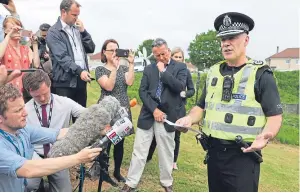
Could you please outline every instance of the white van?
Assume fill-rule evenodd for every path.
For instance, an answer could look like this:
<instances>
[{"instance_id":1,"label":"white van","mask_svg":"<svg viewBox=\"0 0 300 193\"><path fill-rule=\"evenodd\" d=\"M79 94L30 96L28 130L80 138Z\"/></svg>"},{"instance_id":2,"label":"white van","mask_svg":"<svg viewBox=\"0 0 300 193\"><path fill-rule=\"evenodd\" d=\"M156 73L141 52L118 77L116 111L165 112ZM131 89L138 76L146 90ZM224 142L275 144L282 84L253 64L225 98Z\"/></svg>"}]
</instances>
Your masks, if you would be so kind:
<instances>
[{"instance_id":1,"label":"white van","mask_svg":"<svg viewBox=\"0 0 300 193\"><path fill-rule=\"evenodd\" d=\"M146 58L142 57L136 57L134 60L134 71L137 72L143 72L145 67L147 67L145 66L151 64L150 60Z\"/></svg>"}]
</instances>

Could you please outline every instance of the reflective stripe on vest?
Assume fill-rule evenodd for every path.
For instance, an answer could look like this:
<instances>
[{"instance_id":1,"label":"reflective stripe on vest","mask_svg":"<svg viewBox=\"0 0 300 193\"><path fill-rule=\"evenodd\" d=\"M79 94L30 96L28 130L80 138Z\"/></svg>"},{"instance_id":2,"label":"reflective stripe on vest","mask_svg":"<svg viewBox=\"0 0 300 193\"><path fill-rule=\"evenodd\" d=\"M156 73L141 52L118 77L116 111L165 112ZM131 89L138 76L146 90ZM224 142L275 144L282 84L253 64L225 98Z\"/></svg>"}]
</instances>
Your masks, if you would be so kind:
<instances>
[{"instance_id":1,"label":"reflective stripe on vest","mask_svg":"<svg viewBox=\"0 0 300 193\"><path fill-rule=\"evenodd\" d=\"M224 123L221 123L209 121L204 121L204 124L207 125L208 128L213 128L211 129L219 130L217 129L227 132L242 134L257 135L260 133L261 133L262 129L261 127L255 127L237 126Z\"/></svg>"},{"instance_id":2,"label":"reflective stripe on vest","mask_svg":"<svg viewBox=\"0 0 300 193\"><path fill-rule=\"evenodd\" d=\"M239 103L231 104L220 104L220 103L215 105L215 110L221 112L230 112L243 114L247 114L258 116L264 116L264 114L262 110L262 108L256 107L251 107L241 106L235 105ZM214 106L214 103L207 103L206 101L205 105L205 109L208 110L213 110Z\"/></svg>"},{"instance_id":3,"label":"reflective stripe on vest","mask_svg":"<svg viewBox=\"0 0 300 193\"><path fill-rule=\"evenodd\" d=\"M254 86L257 70L264 65L252 65L253 61L249 61L244 67L234 74L234 87L233 92L238 98L232 98L230 102L221 101L223 81L224 77L220 73L220 65L226 61L222 61L212 67L208 73L206 84L206 97L205 110L206 110L203 127L204 132L218 138L229 140L234 140L236 135L241 135L247 141L253 141L258 133L260 134L266 122L266 118L260 104L255 99ZM225 123L225 115L229 113L233 116L231 123ZM249 126L247 123L250 116L255 118L254 126ZM211 86L211 82L213 78L218 78L217 84L215 86Z\"/></svg>"}]
</instances>

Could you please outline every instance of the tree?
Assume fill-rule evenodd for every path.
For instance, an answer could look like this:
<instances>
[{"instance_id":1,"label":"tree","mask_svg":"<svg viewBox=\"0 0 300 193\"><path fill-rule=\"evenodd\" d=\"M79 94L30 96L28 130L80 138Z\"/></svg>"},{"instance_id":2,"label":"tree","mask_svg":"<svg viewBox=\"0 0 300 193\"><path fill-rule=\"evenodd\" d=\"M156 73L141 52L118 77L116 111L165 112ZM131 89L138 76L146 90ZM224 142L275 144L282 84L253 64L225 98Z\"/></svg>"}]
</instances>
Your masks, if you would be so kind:
<instances>
[{"instance_id":1,"label":"tree","mask_svg":"<svg viewBox=\"0 0 300 193\"><path fill-rule=\"evenodd\" d=\"M191 59L189 58L185 58L185 63L190 63L191 61Z\"/></svg>"},{"instance_id":2,"label":"tree","mask_svg":"<svg viewBox=\"0 0 300 193\"><path fill-rule=\"evenodd\" d=\"M223 58L220 48L221 43L219 38L216 37L216 31L210 30L206 33L197 34L195 38L190 44L188 50L191 62L198 67L199 70L202 70L211 66L224 59Z\"/></svg>"},{"instance_id":3,"label":"tree","mask_svg":"<svg viewBox=\"0 0 300 193\"><path fill-rule=\"evenodd\" d=\"M143 47L145 47L147 52L147 56L143 56L146 57L148 57L152 52L152 44L154 40L152 39L148 39L144 41L143 40L142 44L140 44L137 50L136 54L138 57L138 52L139 50L142 54L143 52ZM154 63L155 61L155 60L154 56L152 56L148 59L152 62L150 63Z\"/></svg>"}]
</instances>

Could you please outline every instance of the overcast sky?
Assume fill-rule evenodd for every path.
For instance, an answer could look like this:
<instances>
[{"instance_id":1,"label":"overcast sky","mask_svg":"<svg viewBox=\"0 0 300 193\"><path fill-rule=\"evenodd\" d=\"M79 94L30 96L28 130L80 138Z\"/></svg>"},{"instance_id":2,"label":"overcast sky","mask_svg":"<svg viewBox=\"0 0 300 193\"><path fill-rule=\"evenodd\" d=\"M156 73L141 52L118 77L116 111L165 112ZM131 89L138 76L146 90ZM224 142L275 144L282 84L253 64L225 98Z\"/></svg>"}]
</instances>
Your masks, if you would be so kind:
<instances>
[{"instance_id":1,"label":"overcast sky","mask_svg":"<svg viewBox=\"0 0 300 193\"><path fill-rule=\"evenodd\" d=\"M96 49L95 53L99 52L104 41L109 38L115 38L119 43L121 48L128 48L137 49L138 45L145 39L161 37L167 41L170 47L178 46L183 48L186 53L190 42L195 38L196 34L206 32L210 29L214 29L213 24L216 17L225 12L234 11L244 13L250 16L255 22L255 27L250 33L250 43L248 47L248 55L253 58L263 60L276 52L276 47L279 46L279 51L293 47L299 47L300 23L300 0L250 0L246 1L238 0L206 0L208 1L198 0L77 0L82 6L79 18L83 21L85 27L92 37L96 45ZM55 23L60 14L59 7L61 0L15 0L18 12L25 27L30 30L37 31L40 24L45 22L51 25ZM1 6L0 11L1 15L8 12Z\"/></svg>"}]
</instances>

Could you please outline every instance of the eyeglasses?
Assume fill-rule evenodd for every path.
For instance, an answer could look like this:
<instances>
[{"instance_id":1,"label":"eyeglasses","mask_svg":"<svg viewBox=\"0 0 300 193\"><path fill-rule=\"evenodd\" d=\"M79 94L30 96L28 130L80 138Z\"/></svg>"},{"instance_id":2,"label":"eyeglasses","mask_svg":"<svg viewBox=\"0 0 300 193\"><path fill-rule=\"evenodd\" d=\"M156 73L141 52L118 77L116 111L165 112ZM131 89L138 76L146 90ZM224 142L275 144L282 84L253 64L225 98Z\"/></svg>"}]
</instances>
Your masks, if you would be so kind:
<instances>
[{"instance_id":1,"label":"eyeglasses","mask_svg":"<svg viewBox=\"0 0 300 193\"><path fill-rule=\"evenodd\" d=\"M104 50L106 51L114 53L116 53L116 50Z\"/></svg>"},{"instance_id":2,"label":"eyeglasses","mask_svg":"<svg viewBox=\"0 0 300 193\"><path fill-rule=\"evenodd\" d=\"M165 40L159 38L155 40L152 42L152 48L155 47L162 46L160 45L167 44Z\"/></svg>"}]
</instances>

